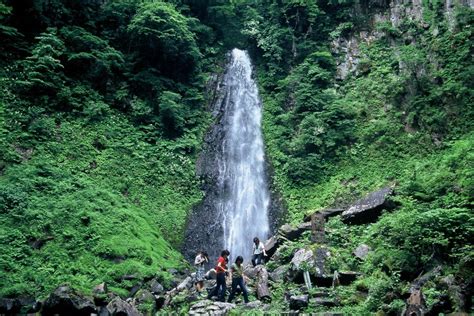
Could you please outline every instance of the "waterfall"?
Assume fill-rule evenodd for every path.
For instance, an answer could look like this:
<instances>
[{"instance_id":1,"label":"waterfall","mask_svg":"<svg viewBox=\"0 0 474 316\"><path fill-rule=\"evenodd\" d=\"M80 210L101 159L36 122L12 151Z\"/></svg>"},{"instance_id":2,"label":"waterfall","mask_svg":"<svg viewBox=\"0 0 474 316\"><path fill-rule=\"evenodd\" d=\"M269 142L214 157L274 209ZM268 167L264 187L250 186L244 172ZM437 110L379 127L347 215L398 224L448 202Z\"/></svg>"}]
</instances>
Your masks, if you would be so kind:
<instances>
[{"instance_id":1,"label":"waterfall","mask_svg":"<svg viewBox=\"0 0 474 316\"><path fill-rule=\"evenodd\" d=\"M224 74L215 76L210 82L210 96L212 100L214 123L205 135L202 151L199 156L195 170L201 180L204 196L200 203L194 206L188 218L185 240L182 251L186 258L192 262L197 252L203 250L209 253L211 260L209 267L213 266L222 249L230 249L232 260L241 254L247 261L252 253L253 238L257 237L263 241L274 233L283 210L278 196L270 191L267 179L268 167L265 161L261 128L262 108L256 84L252 77L252 68L250 58L245 51L234 49L229 55L229 59Z\"/></svg>"},{"instance_id":2,"label":"waterfall","mask_svg":"<svg viewBox=\"0 0 474 316\"><path fill-rule=\"evenodd\" d=\"M256 83L252 78L252 68L250 59L246 51L233 49L222 84L224 99L221 105L222 115L223 139L216 156L218 172L216 208L220 218L222 219L224 247L230 250L233 257L241 255L248 259L251 255L253 238L258 237L263 241L267 238L270 232L268 214L270 199L265 169L264 146L261 129L262 107Z\"/></svg>"}]
</instances>

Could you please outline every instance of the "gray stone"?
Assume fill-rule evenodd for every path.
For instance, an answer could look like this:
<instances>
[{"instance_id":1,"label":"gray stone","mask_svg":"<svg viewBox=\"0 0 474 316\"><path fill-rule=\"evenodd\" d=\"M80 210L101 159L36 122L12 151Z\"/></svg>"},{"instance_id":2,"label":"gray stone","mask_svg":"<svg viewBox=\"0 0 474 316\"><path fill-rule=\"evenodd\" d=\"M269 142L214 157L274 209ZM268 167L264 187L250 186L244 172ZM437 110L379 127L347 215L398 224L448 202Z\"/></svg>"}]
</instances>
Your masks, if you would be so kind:
<instances>
[{"instance_id":1,"label":"gray stone","mask_svg":"<svg viewBox=\"0 0 474 316\"><path fill-rule=\"evenodd\" d=\"M357 201L352 205L348 209L342 213L342 218L343 222L350 224L359 224L368 223L376 221L379 216L384 209L390 209L394 207L393 203L392 203L387 199L393 192L392 188L388 187L368 194L366 197Z\"/></svg>"},{"instance_id":2,"label":"gray stone","mask_svg":"<svg viewBox=\"0 0 474 316\"><path fill-rule=\"evenodd\" d=\"M269 276L272 281L276 282L280 281L284 281L283 280L288 270L288 266L287 265L283 265L278 267L272 272L268 274L270 275Z\"/></svg>"},{"instance_id":3,"label":"gray stone","mask_svg":"<svg viewBox=\"0 0 474 316\"><path fill-rule=\"evenodd\" d=\"M222 309L231 309L236 307L236 305L232 303L218 302L214 302L214 306L215 305L221 308Z\"/></svg>"},{"instance_id":4,"label":"gray stone","mask_svg":"<svg viewBox=\"0 0 474 316\"><path fill-rule=\"evenodd\" d=\"M353 254L358 258L364 260L367 256L371 250L371 249L368 245L364 244L360 244L353 252Z\"/></svg>"},{"instance_id":5,"label":"gray stone","mask_svg":"<svg viewBox=\"0 0 474 316\"><path fill-rule=\"evenodd\" d=\"M198 309L203 308L213 303L211 300L205 300L201 301L191 306L191 309Z\"/></svg>"},{"instance_id":6,"label":"gray stone","mask_svg":"<svg viewBox=\"0 0 474 316\"><path fill-rule=\"evenodd\" d=\"M257 300L250 302L246 304L241 308L245 310L257 309L261 309L263 304L260 300Z\"/></svg>"},{"instance_id":7,"label":"gray stone","mask_svg":"<svg viewBox=\"0 0 474 316\"><path fill-rule=\"evenodd\" d=\"M135 300L138 304L149 303L153 303L155 302L155 298L153 294L149 291L145 289L141 289L143 290L138 291L135 296Z\"/></svg>"},{"instance_id":8,"label":"gray stone","mask_svg":"<svg viewBox=\"0 0 474 316\"><path fill-rule=\"evenodd\" d=\"M279 232L281 235L290 240L295 240L299 238L306 231L311 231L311 223L303 222L305 223L302 223L296 227L286 224L280 227Z\"/></svg>"},{"instance_id":9,"label":"gray stone","mask_svg":"<svg viewBox=\"0 0 474 316\"><path fill-rule=\"evenodd\" d=\"M180 283L177 287L178 292L179 291L183 291L182 290L191 288L193 284L192 279L191 277L188 277Z\"/></svg>"},{"instance_id":10,"label":"gray stone","mask_svg":"<svg viewBox=\"0 0 474 316\"><path fill-rule=\"evenodd\" d=\"M294 255L291 261L291 267L293 270L297 270L303 268L304 265L305 267L306 268L310 268L314 266L314 254L312 250L308 249L300 248Z\"/></svg>"},{"instance_id":11,"label":"gray stone","mask_svg":"<svg viewBox=\"0 0 474 316\"><path fill-rule=\"evenodd\" d=\"M141 316L141 314L134 306L127 302L122 300L120 297L115 297L107 306L108 311L113 315L118 315L137 316Z\"/></svg>"},{"instance_id":12,"label":"gray stone","mask_svg":"<svg viewBox=\"0 0 474 316\"><path fill-rule=\"evenodd\" d=\"M309 299L308 295L294 295L290 297L290 301L289 303L290 309L295 310L299 310L308 306L309 300Z\"/></svg>"},{"instance_id":13,"label":"gray stone","mask_svg":"<svg viewBox=\"0 0 474 316\"><path fill-rule=\"evenodd\" d=\"M152 293L157 294L162 294L164 291L164 287L155 279L153 279L150 284L150 289Z\"/></svg>"},{"instance_id":14,"label":"gray stone","mask_svg":"<svg viewBox=\"0 0 474 316\"><path fill-rule=\"evenodd\" d=\"M266 252L269 258L273 256L273 255L281 244L281 238L280 240L279 236L272 236L272 237L265 241L264 244Z\"/></svg>"},{"instance_id":15,"label":"gray stone","mask_svg":"<svg viewBox=\"0 0 474 316\"><path fill-rule=\"evenodd\" d=\"M322 276L328 273L329 273L329 269L327 269L326 265L327 257L328 259L331 255L330 251L325 247L318 247L315 251L314 255L314 259L315 275L318 276Z\"/></svg>"},{"instance_id":16,"label":"gray stone","mask_svg":"<svg viewBox=\"0 0 474 316\"><path fill-rule=\"evenodd\" d=\"M107 285L104 283L102 283L94 287L93 292L93 294L106 294L107 290Z\"/></svg>"}]
</instances>

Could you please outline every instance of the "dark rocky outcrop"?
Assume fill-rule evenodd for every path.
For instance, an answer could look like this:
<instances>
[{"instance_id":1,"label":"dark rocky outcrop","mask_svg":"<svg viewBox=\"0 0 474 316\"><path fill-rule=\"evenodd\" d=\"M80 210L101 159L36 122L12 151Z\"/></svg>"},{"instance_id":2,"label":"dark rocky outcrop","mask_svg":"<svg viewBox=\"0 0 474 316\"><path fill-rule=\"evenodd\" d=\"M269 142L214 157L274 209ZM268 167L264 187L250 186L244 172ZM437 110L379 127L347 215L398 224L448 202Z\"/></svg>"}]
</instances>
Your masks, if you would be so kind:
<instances>
[{"instance_id":1,"label":"dark rocky outcrop","mask_svg":"<svg viewBox=\"0 0 474 316\"><path fill-rule=\"evenodd\" d=\"M351 271L342 271L344 272L339 272L338 275L340 285L348 285L355 281L357 278L357 277L361 275L362 274L357 272Z\"/></svg>"},{"instance_id":2,"label":"dark rocky outcrop","mask_svg":"<svg viewBox=\"0 0 474 316\"><path fill-rule=\"evenodd\" d=\"M353 204L345 211L342 214L342 218L343 222L350 224L360 224L373 222L377 220L381 213L385 209L392 209L396 206L388 198L393 192L392 188L387 187L380 190L373 192L369 194L365 197L357 201Z\"/></svg>"},{"instance_id":3,"label":"dark rocky outcrop","mask_svg":"<svg viewBox=\"0 0 474 316\"><path fill-rule=\"evenodd\" d=\"M290 297L289 305L290 309L295 310L299 310L307 307L309 302L309 298L308 295L294 295Z\"/></svg>"},{"instance_id":4,"label":"dark rocky outcrop","mask_svg":"<svg viewBox=\"0 0 474 316\"><path fill-rule=\"evenodd\" d=\"M54 291L46 300L42 310L42 314L47 315L52 315L56 314L65 315L89 315L96 312L96 308L93 302L89 299L78 294L74 290L67 286L61 286Z\"/></svg>"},{"instance_id":5,"label":"dark rocky outcrop","mask_svg":"<svg viewBox=\"0 0 474 316\"><path fill-rule=\"evenodd\" d=\"M18 313L21 307L19 303L16 299L2 298L0 300L0 313L3 314L14 314Z\"/></svg>"}]
</instances>

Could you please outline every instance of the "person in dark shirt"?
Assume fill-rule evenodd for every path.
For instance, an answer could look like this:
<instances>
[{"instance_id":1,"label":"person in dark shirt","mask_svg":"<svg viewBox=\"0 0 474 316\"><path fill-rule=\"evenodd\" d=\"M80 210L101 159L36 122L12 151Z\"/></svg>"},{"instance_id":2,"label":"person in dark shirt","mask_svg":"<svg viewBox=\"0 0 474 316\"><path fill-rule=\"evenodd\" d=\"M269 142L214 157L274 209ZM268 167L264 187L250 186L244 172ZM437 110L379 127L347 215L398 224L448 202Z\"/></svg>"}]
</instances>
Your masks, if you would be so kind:
<instances>
[{"instance_id":1,"label":"person in dark shirt","mask_svg":"<svg viewBox=\"0 0 474 316\"><path fill-rule=\"evenodd\" d=\"M219 301L225 302L226 283L225 279L228 272L227 267L228 258L231 253L227 250L223 250L220 257L218 259L217 264L215 268L216 272L216 286L213 290L208 296L208 299L210 299L214 296L217 296Z\"/></svg>"}]
</instances>

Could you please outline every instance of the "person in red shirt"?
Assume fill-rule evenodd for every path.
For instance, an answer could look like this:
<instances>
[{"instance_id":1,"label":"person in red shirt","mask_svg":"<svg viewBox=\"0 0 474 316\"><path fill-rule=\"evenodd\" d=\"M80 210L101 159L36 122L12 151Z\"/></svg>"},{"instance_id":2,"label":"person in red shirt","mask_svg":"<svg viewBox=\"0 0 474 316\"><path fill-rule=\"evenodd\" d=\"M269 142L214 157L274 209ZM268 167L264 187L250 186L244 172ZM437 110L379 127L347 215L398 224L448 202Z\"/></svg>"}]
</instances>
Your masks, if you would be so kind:
<instances>
[{"instance_id":1,"label":"person in red shirt","mask_svg":"<svg viewBox=\"0 0 474 316\"><path fill-rule=\"evenodd\" d=\"M231 253L227 250L223 250L220 257L218 259L217 264L215 268L216 272L216 285L212 292L209 293L208 300L217 295L219 301L225 302L226 285L226 281L225 279L227 271L228 273L227 266L228 258Z\"/></svg>"}]
</instances>

